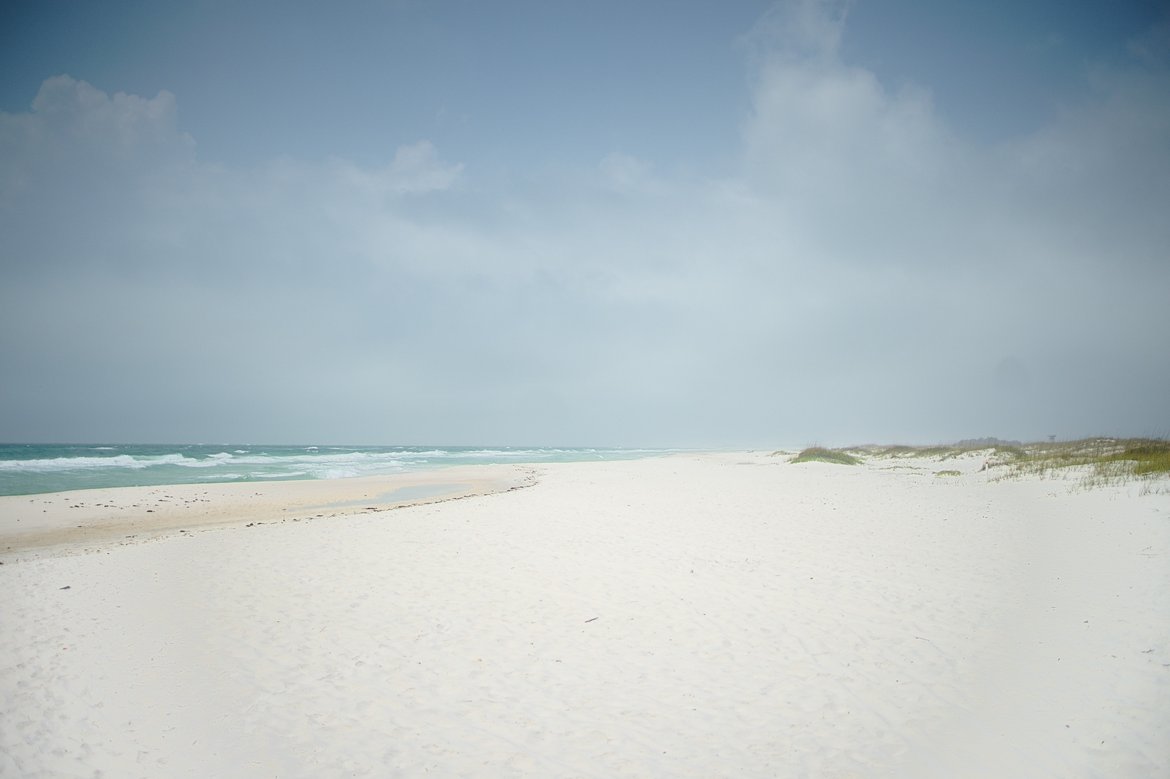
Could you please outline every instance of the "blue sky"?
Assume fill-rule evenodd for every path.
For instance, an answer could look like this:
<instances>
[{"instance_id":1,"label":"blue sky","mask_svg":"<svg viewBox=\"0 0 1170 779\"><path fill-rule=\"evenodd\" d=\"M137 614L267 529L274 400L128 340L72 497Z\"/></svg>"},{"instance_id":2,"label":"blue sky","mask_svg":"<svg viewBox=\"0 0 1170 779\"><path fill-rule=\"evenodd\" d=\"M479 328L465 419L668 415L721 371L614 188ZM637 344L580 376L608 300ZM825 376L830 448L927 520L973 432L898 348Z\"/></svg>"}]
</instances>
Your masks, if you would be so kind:
<instances>
[{"instance_id":1,"label":"blue sky","mask_svg":"<svg viewBox=\"0 0 1170 779\"><path fill-rule=\"evenodd\" d=\"M403 1L326 5L273 3L11 3L0 14L0 327L0 439L751 446L1168 432L1170 286L1170 29L1163 4L822 2L475 3Z\"/></svg>"}]
</instances>

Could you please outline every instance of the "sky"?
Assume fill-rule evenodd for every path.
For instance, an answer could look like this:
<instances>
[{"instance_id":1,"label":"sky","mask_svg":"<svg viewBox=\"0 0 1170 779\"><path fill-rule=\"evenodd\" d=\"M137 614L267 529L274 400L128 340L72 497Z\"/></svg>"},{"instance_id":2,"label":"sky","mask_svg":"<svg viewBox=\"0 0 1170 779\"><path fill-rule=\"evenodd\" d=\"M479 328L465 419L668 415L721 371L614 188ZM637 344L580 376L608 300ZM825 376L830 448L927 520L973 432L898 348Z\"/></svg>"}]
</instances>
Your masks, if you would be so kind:
<instances>
[{"instance_id":1,"label":"sky","mask_svg":"<svg viewBox=\"0 0 1170 779\"><path fill-rule=\"evenodd\" d=\"M753 447L940 442L987 436L1020 440L1170 433L1170 13L1158 2L671 1L373 0L335 4L268 2L44 2L7 2L0 11L0 440L14 442L182 442L700 447Z\"/></svg>"}]
</instances>

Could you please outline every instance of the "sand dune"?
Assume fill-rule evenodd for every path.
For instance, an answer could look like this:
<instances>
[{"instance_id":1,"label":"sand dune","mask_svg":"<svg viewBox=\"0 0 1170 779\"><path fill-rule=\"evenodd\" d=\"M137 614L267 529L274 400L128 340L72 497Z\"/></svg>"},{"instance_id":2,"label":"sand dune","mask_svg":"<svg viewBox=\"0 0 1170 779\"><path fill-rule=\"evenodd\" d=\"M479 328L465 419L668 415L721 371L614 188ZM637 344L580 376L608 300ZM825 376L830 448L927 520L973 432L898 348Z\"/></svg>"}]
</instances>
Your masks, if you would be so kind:
<instances>
[{"instance_id":1,"label":"sand dune","mask_svg":"<svg viewBox=\"0 0 1170 779\"><path fill-rule=\"evenodd\" d=\"M362 503L388 491L355 482L266 484L262 498L212 492L198 510L176 506L137 516L139 533L103 533L74 526L113 521L101 512L62 527L99 497L88 493L0 500L0 760L2 776L417 776L992 776L1149 777L1170 773L1170 495L1125 485L1083 491L1061 481L989 481L976 459L907 465L878 459L859 467L805 464L745 453L500 468L460 477L482 494L460 500L396 508ZM148 489L115 496L144 506ZM331 489L328 500L299 494L304 489ZM935 477L940 466L962 470L958 477ZM52 498L57 512L36 509Z\"/></svg>"}]
</instances>

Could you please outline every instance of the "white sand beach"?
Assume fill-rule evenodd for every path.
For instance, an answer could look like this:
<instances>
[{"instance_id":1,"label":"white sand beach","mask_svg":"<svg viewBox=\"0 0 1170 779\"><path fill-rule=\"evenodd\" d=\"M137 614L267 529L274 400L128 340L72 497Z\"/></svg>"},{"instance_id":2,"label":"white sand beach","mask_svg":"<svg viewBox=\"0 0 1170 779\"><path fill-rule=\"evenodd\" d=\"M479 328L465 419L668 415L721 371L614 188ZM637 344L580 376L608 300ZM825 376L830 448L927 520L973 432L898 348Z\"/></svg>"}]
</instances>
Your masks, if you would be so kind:
<instances>
[{"instance_id":1,"label":"white sand beach","mask_svg":"<svg viewBox=\"0 0 1170 779\"><path fill-rule=\"evenodd\" d=\"M0 500L0 777L154 777L499 776L568 777L1146 777L1170 775L1170 490L1144 490L1141 481L1086 490L1063 480L991 480L978 457L950 461L874 459L859 467L793 463L762 453L720 453L613 462L494 466L388 480L373 479L88 491ZM454 492L462 499L403 506Z\"/></svg>"}]
</instances>

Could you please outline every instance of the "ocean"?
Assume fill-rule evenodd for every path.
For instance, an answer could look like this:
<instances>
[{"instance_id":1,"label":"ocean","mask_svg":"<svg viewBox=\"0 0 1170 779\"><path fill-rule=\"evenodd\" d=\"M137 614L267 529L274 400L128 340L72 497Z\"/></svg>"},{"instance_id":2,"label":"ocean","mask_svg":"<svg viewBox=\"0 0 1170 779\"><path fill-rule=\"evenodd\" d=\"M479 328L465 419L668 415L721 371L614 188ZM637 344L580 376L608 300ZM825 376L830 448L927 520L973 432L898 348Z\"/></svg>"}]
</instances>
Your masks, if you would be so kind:
<instances>
[{"instance_id":1,"label":"ocean","mask_svg":"<svg viewBox=\"0 0 1170 779\"><path fill-rule=\"evenodd\" d=\"M633 449L413 446L358 447L336 446L260 446L252 445L0 444L0 495L20 495L92 488L196 483L306 479L329 479L398 473L470 464L525 463L631 459L662 454L671 450Z\"/></svg>"}]
</instances>

